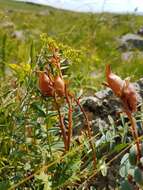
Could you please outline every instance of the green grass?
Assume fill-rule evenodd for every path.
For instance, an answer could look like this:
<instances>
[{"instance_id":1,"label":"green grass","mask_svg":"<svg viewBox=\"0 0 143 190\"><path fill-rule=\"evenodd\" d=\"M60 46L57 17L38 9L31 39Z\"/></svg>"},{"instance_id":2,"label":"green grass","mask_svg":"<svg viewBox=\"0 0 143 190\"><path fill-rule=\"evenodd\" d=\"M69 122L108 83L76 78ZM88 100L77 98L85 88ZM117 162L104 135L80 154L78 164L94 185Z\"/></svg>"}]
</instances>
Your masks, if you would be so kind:
<instances>
[{"instance_id":1,"label":"green grass","mask_svg":"<svg viewBox=\"0 0 143 190\"><path fill-rule=\"evenodd\" d=\"M30 44L33 43L34 44L35 56L41 46L39 37L41 33L47 33L51 37L62 43L70 46L77 49L83 48L87 48L87 59L84 64L88 64L87 68L93 71L97 74L95 76L91 81L89 78L89 84L94 84L100 80L104 74L103 70L107 62L113 65L114 70L124 77L128 75L132 75L134 80L142 76L143 71L142 63L141 65L142 60L138 59L132 60L131 62L125 63L121 60L121 52L117 49L118 45L116 39L122 35L128 33L136 32L143 24L142 16L109 14L107 13L99 14L81 13L71 12L55 9L48 6L33 5L28 3L0 0L0 44L2 44L3 38L5 35L7 36L5 58L6 63L18 63L22 61L27 61L29 54ZM12 33L18 30L22 31L26 39L22 41L12 37ZM7 22L11 22L15 25L12 27L4 27L5 23L9 23ZM125 71L127 67L127 72Z\"/></svg>"},{"instance_id":2,"label":"green grass","mask_svg":"<svg viewBox=\"0 0 143 190\"><path fill-rule=\"evenodd\" d=\"M122 62L121 57L121 53L118 49L117 38L127 33L135 33L143 24L143 17L134 15L98 14L70 12L49 7L5 0L0 0L0 190L21 190L27 188L28 190L63 189L76 189L80 186L87 189L86 185L90 185L100 181L99 187L106 184L103 183L104 179L100 172L101 170L105 175L108 165L108 171L112 171L110 167L112 158L116 160L119 167L120 163L120 154L126 152L133 140L130 134L130 130L129 123L125 123L126 119L123 114L121 117L121 122L114 123L111 117L105 118L110 120L111 126L107 127L97 127L98 134L93 137L94 144L98 140L96 148L97 156L97 168L95 171L92 164L93 157L90 144L86 134L83 132L76 141L72 137L71 149L65 153L62 136L59 132L59 115L65 119L65 125L68 126L69 116L69 112L65 97L58 97L57 101L52 97L43 97L40 92L37 83L38 78L35 71L48 66L52 81L59 74L59 70L51 59L57 46L60 48L60 58L63 71L64 80L67 85L67 89L78 98L85 93L93 94L97 89L101 89L105 74L104 70L107 63L112 65L114 71L123 77L131 76L133 81L143 76L143 72L142 59L135 56L131 61ZM73 120L73 128L79 127L83 128L83 122L79 123L82 112L77 108L75 103L71 99L73 110L72 118ZM120 185L119 168L116 172L113 164L115 175L115 182L118 190ZM142 113L139 112L138 119L139 125L142 121ZM124 180L126 187L130 186ZM117 136L121 141L117 143ZM95 178L91 177L97 172ZM62 113L59 114L59 106ZM53 88L56 84L52 82ZM17 31L17 38L15 36ZM125 173L125 180L127 176Z\"/></svg>"}]
</instances>

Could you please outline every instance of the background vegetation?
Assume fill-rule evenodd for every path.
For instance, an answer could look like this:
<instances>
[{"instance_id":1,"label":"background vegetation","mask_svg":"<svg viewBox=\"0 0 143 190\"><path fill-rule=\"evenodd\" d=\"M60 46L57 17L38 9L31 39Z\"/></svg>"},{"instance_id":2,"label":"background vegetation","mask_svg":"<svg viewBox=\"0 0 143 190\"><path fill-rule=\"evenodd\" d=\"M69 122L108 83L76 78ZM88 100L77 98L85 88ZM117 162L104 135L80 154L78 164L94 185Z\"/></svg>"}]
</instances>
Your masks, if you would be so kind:
<instances>
[{"instance_id":1,"label":"background vegetation","mask_svg":"<svg viewBox=\"0 0 143 190\"><path fill-rule=\"evenodd\" d=\"M101 179L107 175L108 168L117 157L119 167L121 157L133 144L133 140L130 134L129 123L124 122L125 116L121 114L121 125L118 129L110 116L109 119L111 124L110 131L108 128L100 129L91 139L84 133L77 137L73 138L70 151L64 153L64 147L58 124L58 113L52 99L41 96L38 88L36 70L43 69L52 54L49 49L51 43L60 50L61 63L65 79L69 85L69 89L77 98L82 95L93 94L99 89L103 88L102 83L105 78L104 68L107 63L111 64L114 71L124 77L131 76L132 80L141 78L143 73L142 58L136 57L130 60L124 61L121 58L122 53L119 49L118 38L127 33L135 33L143 24L142 16L109 14L105 13L100 14L82 13L77 13L54 9L49 7L5 0L0 0L0 189L3 190L9 189L24 190L40 189L38 190L61 189L111 189L105 184L96 184L96 177ZM132 169L134 180L137 184L137 187L142 188L142 174L136 160L135 148L131 148L135 151L130 150L133 157L129 164L129 154L125 154L121 162L120 175L118 166L115 173L114 189L119 189L122 185L122 189L131 189L135 188L135 184L129 184L128 179L129 176L128 169ZM75 103L73 103L73 128L77 128L77 122L83 113L79 109ZM93 141L96 145L97 163L96 170L93 166L92 152L89 141ZM68 109L62 98L59 103L63 114L68 118ZM139 122L142 122L142 112L138 113ZM118 144L116 141L117 137L121 138Z\"/></svg>"},{"instance_id":2,"label":"background vegetation","mask_svg":"<svg viewBox=\"0 0 143 190\"><path fill-rule=\"evenodd\" d=\"M128 15L116 15L104 13L100 14L92 14L78 13L59 10L44 6L34 5L18 2L9 1L5 1L1 0L0 13L0 26L1 46L6 46L4 56L7 63L23 62L28 60L31 44L33 44L35 56L41 47L39 35L42 33L47 33L51 37L62 43L70 46L76 49L85 49L87 54L86 59L82 65L85 72L80 73L86 73L86 77L94 76L92 80L89 79L85 82L99 81L99 78L103 77L103 72L101 72L103 69L105 64L108 63L112 64L116 71L125 77L131 74L134 69L134 73L135 72L133 77L136 78L141 76L142 70L141 61L135 59L130 62L126 63L121 60L121 53L118 49L118 43L116 39L120 38L123 34L130 33L136 33L139 28L143 25L142 16ZM3 56L3 48L2 48L1 56ZM20 34L15 33L15 31L21 32ZM128 69L126 66L128 63Z\"/></svg>"}]
</instances>

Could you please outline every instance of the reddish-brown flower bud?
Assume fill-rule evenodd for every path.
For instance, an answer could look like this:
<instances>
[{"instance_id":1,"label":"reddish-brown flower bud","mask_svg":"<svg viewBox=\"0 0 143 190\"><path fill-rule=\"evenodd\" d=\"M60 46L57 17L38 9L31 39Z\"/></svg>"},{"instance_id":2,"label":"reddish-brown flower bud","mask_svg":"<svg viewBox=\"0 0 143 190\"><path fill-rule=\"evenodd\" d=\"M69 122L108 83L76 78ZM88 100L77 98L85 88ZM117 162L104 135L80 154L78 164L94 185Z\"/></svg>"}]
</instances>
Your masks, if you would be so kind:
<instances>
[{"instance_id":1,"label":"reddish-brown flower bud","mask_svg":"<svg viewBox=\"0 0 143 190\"><path fill-rule=\"evenodd\" d=\"M115 74L111 72L111 69L109 65L107 65L106 68L106 76L108 84L108 85L118 97L122 100L124 104L124 108L127 109L129 110L127 111L133 112L137 111L138 95L134 87L130 82L129 84L129 80L123 80L118 76Z\"/></svg>"},{"instance_id":2,"label":"reddish-brown flower bud","mask_svg":"<svg viewBox=\"0 0 143 190\"><path fill-rule=\"evenodd\" d=\"M138 95L133 85L127 81L125 80L124 86L123 89L122 97L121 98L131 112L135 112L137 111Z\"/></svg>"},{"instance_id":3,"label":"reddish-brown flower bud","mask_svg":"<svg viewBox=\"0 0 143 190\"><path fill-rule=\"evenodd\" d=\"M47 96L54 96L54 90L52 82L44 71L40 71L39 73L38 71L39 77L39 88L42 94L42 95Z\"/></svg>"},{"instance_id":4,"label":"reddish-brown flower bud","mask_svg":"<svg viewBox=\"0 0 143 190\"><path fill-rule=\"evenodd\" d=\"M113 73L111 71L110 65L107 65L106 68L106 74L107 82L109 86L113 91L116 95L120 97L122 95L122 91L124 84L124 82L120 77Z\"/></svg>"},{"instance_id":5,"label":"reddish-brown flower bud","mask_svg":"<svg viewBox=\"0 0 143 190\"><path fill-rule=\"evenodd\" d=\"M54 88L57 94L57 95L62 96L66 95L65 94L65 83L63 79L59 76L57 76L54 81Z\"/></svg>"}]
</instances>

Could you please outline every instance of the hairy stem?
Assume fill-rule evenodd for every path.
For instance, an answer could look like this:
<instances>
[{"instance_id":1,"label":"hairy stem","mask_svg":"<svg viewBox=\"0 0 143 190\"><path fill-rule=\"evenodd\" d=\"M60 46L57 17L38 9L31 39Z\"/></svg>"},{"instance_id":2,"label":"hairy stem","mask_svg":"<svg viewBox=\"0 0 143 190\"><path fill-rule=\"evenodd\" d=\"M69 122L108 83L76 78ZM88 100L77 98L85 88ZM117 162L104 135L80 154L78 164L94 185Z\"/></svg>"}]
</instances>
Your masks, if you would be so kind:
<instances>
[{"instance_id":1,"label":"hairy stem","mask_svg":"<svg viewBox=\"0 0 143 190\"><path fill-rule=\"evenodd\" d=\"M139 137L138 139L138 134L137 130L136 121L131 112L127 110L126 109L126 113L131 123L131 127L132 135L136 143L137 151L137 160L139 161L141 157L140 142Z\"/></svg>"},{"instance_id":2,"label":"hairy stem","mask_svg":"<svg viewBox=\"0 0 143 190\"><path fill-rule=\"evenodd\" d=\"M63 138L65 150L66 152L68 149L67 142L66 129L64 124L62 115L61 114L59 105L56 98L56 95L54 95L54 100L56 104L56 108L58 112L60 124L60 127Z\"/></svg>"},{"instance_id":3,"label":"hairy stem","mask_svg":"<svg viewBox=\"0 0 143 190\"><path fill-rule=\"evenodd\" d=\"M79 107L84 116L84 117L86 121L88 136L88 137L90 141L89 140L90 146L90 148L92 149L93 157L94 167L96 170L96 154L94 146L92 140L91 142L92 134L90 124L87 116L84 109L81 105L79 101L80 100L78 100L73 97L74 99L74 100Z\"/></svg>"},{"instance_id":4,"label":"hairy stem","mask_svg":"<svg viewBox=\"0 0 143 190\"><path fill-rule=\"evenodd\" d=\"M70 145L70 144L72 136L72 106L69 95L67 91L66 85L65 87L65 94L67 103L69 108L68 113L68 140L67 138L68 149L69 151Z\"/></svg>"}]
</instances>

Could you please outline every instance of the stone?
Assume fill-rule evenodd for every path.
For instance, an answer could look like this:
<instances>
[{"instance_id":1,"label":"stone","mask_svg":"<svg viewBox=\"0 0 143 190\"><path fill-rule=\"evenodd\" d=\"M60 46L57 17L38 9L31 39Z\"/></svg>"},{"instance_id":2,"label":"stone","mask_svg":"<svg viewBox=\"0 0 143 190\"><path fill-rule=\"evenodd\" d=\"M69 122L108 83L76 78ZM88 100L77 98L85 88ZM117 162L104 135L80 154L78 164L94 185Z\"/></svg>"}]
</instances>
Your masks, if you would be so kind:
<instances>
[{"instance_id":1,"label":"stone","mask_svg":"<svg viewBox=\"0 0 143 190\"><path fill-rule=\"evenodd\" d=\"M125 51L127 52L122 52L121 56L121 60L124 61L129 62L134 59L143 59L143 53L140 51Z\"/></svg>"},{"instance_id":2,"label":"stone","mask_svg":"<svg viewBox=\"0 0 143 190\"><path fill-rule=\"evenodd\" d=\"M4 22L0 25L4 28L15 28L15 24L14 23L9 21L6 21Z\"/></svg>"},{"instance_id":3,"label":"stone","mask_svg":"<svg viewBox=\"0 0 143 190\"><path fill-rule=\"evenodd\" d=\"M50 15L50 11L47 9L45 10L43 10L37 13L37 16L46 16Z\"/></svg>"},{"instance_id":4,"label":"stone","mask_svg":"<svg viewBox=\"0 0 143 190\"><path fill-rule=\"evenodd\" d=\"M132 60L134 57L134 52L132 51L126 51L128 52L123 52L121 55L121 60L124 61L128 61L128 62Z\"/></svg>"},{"instance_id":5,"label":"stone","mask_svg":"<svg viewBox=\"0 0 143 190\"><path fill-rule=\"evenodd\" d=\"M14 31L11 36L14 38L16 38L21 41L24 41L25 40L25 36L23 31L21 30L16 30L18 31Z\"/></svg>"},{"instance_id":6,"label":"stone","mask_svg":"<svg viewBox=\"0 0 143 190\"><path fill-rule=\"evenodd\" d=\"M90 121L93 133L95 134L98 132L99 126L104 128L108 128L111 124L109 118L109 116L111 116L115 123L119 120L119 113L122 112L123 112L122 105L122 104L119 98L114 95L111 89L107 88L94 94L96 95L94 96L85 97L81 100L81 104L82 104L85 111L89 117L89 121ZM138 110L141 107L143 99L143 78L132 84L136 87L135 88L139 95L138 102ZM83 120L80 125L78 127L78 133L83 127L83 122L84 124ZM81 117L81 119L82 121L83 117Z\"/></svg>"},{"instance_id":7,"label":"stone","mask_svg":"<svg viewBox=\"0 0 143 190\"><path fill-rule=\"evenodd\" d=\"M137 33L138 35L143 36L143 27L141 28L137 31Z\"/></svg>"},{"instance_id":8,"label":"stone","mask_svg":"<svg viewBox=\"0 0 143 190\"><path fill-rule=\"evenodd\" d=\"M141 51L143 51L143 37L140 36L136 34L129 34L131 33L127 34L123 36L118 40L120 45L119 48L120 50L124 51L128 51L137 49Z\"/></svg>"}]
</instances>

